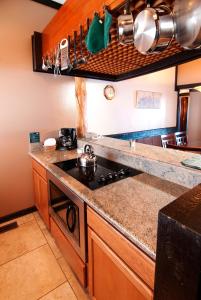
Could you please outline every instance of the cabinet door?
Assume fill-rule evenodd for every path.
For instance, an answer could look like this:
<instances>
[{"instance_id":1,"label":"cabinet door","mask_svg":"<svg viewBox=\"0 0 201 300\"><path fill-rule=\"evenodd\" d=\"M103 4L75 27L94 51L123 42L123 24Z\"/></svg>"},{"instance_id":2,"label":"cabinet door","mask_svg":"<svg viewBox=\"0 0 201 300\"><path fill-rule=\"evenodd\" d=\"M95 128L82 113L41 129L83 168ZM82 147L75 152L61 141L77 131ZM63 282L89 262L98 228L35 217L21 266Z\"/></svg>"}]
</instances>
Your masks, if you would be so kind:
<instances>
[{"instance_id":1,"label":"cabinet door","mask_svg":"<svg viewBox=\"0 0 201 300\"><path fill-rule=\"evenodd\" d=\"M48 227L49 229L49 220L48 201L48 186L46 180L38 174L38 173L34 168L33 170L33 174L34 192L34 196L35 204L39 212L45 223Z\"/></svg>"},{"instance_id":2,"label":"cabinet door","mask_svg":"<svg viewBox=\"0 0 201 300\"><path fill-rule=\"evenodd\" d=\"M48 227L49 229L49 219L48 202L48 186L46 181L40 176L39 177L39 186L40 194L39 192L40 197L39 207L39 211L44 221Z\"/></svg>"},{"instance_id":3,"label":"cabinet door","mask_svg":"<svg viewBox=\"0 0 201 300\"><path fill-rule=\"evenodd\" d=\"M92 298L98 300L138 300L153 299L153 293L141 279L133 272L131 270L97 235L95 232L88 227L88 250L89 258L88 264L89 268L88 279L89 291Z\"/></svg>"},{"instance_id":4,"label":"cabinet door","mask_svg":"<svg viewBox=\"0 0 201 300\"><path fill-rule=\"evenodd\" d=\"M37 172L33 169L33 180L34 194L34 198L35 204L38 210L39 210L40 204L40 177Z\"/></svg>"}]
</instances>

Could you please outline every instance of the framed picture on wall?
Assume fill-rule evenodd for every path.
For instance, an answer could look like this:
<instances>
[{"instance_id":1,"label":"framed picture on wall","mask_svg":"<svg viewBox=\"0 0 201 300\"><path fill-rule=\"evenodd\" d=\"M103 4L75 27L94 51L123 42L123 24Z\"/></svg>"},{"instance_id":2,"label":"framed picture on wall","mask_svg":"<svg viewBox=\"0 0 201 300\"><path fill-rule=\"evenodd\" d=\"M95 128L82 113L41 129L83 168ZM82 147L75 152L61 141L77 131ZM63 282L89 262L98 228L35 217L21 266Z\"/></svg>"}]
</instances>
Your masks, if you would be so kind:
<instances>
[{"instance_id":1,"label":"framed picture on wall","mask_svg":"<svg viewBox=\"0 0 201 300\"><path fill-rule=\"evenodd\" d=\"M143 91L139 90L140 91L136 91L136 108L143 109L160 109L161 107L161 100L162 94L158 92L147 91Z\"/></svg>"}]
</instances>

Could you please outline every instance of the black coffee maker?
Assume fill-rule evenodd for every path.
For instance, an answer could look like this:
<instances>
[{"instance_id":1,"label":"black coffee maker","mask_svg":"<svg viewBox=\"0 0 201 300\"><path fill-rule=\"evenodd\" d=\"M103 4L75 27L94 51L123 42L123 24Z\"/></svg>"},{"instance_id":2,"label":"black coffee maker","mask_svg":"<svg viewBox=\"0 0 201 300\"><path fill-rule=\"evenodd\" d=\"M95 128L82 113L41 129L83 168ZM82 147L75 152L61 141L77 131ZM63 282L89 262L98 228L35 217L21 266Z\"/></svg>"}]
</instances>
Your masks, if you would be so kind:
<instances>
[{"instance_id":1,"label":"black coffee maker","mask_svg":"<svg viewBox=\"0 0 201 300\"><path fill-rule=\"evenodd\" d=\"M74 128L61 128L59 131L59 137L57 139L57 150L69 150L77 148L77 140L76 129Z\"/></svg>"}]
</instances>

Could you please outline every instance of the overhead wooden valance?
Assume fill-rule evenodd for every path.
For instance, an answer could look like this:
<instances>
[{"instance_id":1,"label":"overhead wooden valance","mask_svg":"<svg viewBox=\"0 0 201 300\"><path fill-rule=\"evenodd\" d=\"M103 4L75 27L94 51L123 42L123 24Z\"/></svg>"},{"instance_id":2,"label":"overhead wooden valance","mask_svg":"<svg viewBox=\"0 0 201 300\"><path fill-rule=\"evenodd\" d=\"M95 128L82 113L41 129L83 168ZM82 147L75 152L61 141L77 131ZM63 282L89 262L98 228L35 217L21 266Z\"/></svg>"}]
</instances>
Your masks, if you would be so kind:
<instances>
[{"instance_id":1,"label":"overhead wooden valance","mask_svg":"<svg viewBox=\"0 0 201 300\"><path fill-rule=\"evenodd\" d=\"M113 10L125 1L119 0L68 0L59 10L44 30L43 33L43 54L47 53L53 49L54 49L58 42L60 42L63 38L69 36L67 35L73 36L73 31L79 31L80 25L86 28L87 24L87 18L92 19L95 12L99 12L101 16L103 13L103 7L108 6L112 10Z\"/></svg>"}]
</instances>

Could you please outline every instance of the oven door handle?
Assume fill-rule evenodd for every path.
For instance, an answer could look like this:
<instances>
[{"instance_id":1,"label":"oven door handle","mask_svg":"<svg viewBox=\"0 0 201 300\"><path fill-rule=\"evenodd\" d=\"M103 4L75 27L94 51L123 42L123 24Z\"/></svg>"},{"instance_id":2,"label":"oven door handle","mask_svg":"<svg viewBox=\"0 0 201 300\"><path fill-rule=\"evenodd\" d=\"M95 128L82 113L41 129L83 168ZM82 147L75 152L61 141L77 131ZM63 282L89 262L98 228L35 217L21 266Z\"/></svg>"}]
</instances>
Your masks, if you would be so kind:
<instances>
[{"instance_id":1,"label":"oven door handle","mask_svg":"<svg viewBox=\"0 0 201 300\"><path fill-rule=\"evenodd\" d=\"M72 233L74 232L76 223L76 209L74 205L70 204L69 203L66 213L66 220L69 231ZM69 218L71 212L72 214L72 224L69 224Z\"/></svg>"}]
</instances>

